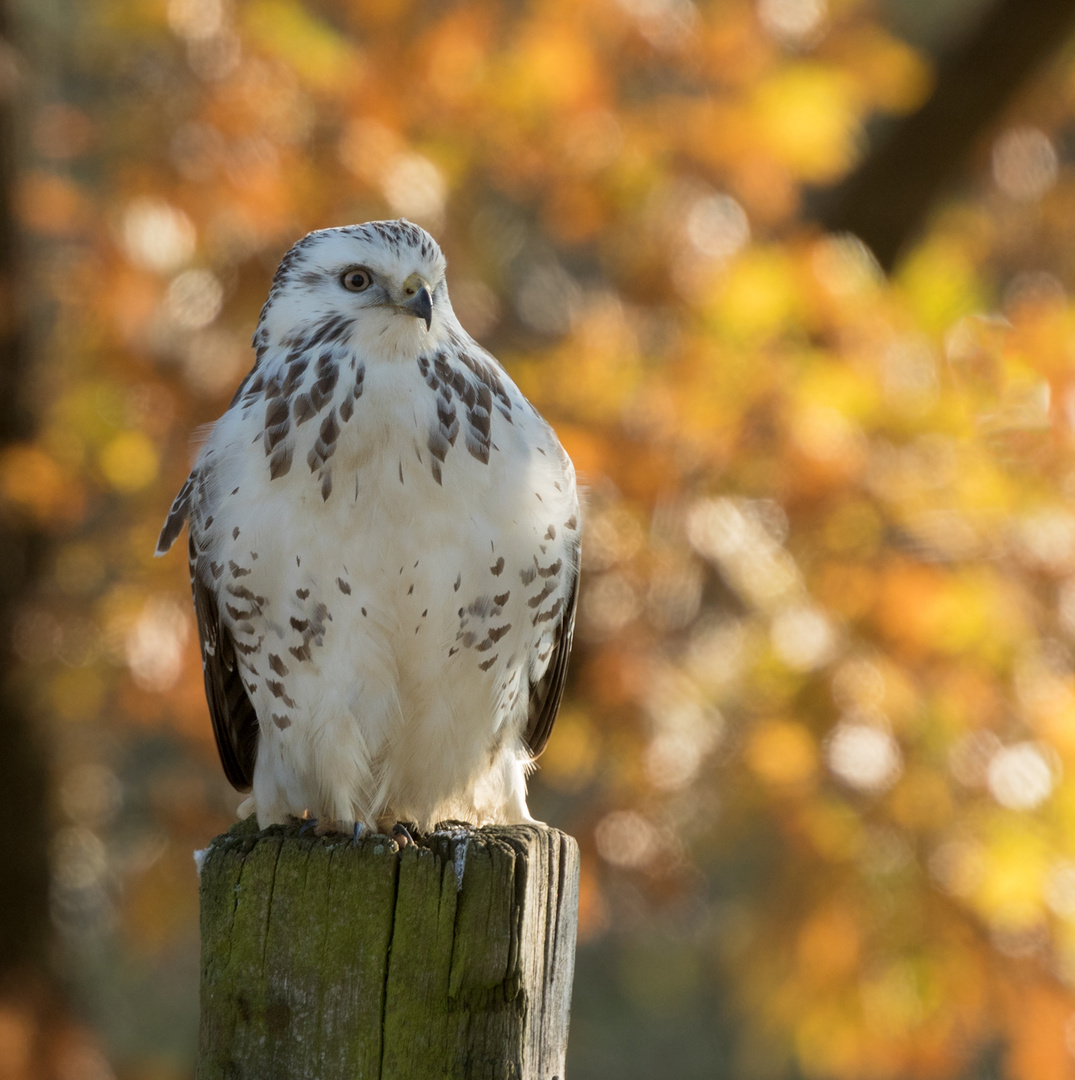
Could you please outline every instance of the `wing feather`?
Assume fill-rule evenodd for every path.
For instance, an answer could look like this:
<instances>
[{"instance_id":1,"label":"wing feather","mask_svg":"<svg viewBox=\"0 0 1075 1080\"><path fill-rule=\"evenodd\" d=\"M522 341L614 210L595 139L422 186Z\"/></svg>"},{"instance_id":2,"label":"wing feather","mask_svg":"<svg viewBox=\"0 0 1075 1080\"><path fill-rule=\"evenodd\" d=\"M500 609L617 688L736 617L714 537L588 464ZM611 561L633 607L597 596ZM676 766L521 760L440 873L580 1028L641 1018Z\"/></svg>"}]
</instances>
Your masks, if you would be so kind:
<instances>
[{"instance_id":1,"label":"wing feather","mask_svg":"<svg viewBox=\"0 0 1075 1080\"><path fill-rule=\"evenodd\" d=\"M157 543L155 554L160 556L166 553L171 548L189 517L191 495L196 482L196 473L192 472L187 478L174 500L164 524Z\"/></svg>"},{"instance_id":2,"label":"wing feather","mask_svg":"<svg viewBox=\"0 0 1075 1080\"><path fill-rule=\"evenodd\" d=\"M191 571L193 596L202 651L204 682L217 749L227 779L237 790L247 791L252 787L259 733L257 718L238 669L231 635L221 621L215 595L202 579L191 544Z\"/></svg>"},{"instance_id":3,"label":"wing feather","mask_svg":"<svg viewBox=\"0 0 1075 1080\"><path fill-rule=\"evenodd\" d=\"M549 739L560 705L565 685L576 614L578 584L578 569L573 572L570 593L557 629L558 637L547 669L540 679L530 684L528 723L523 736L532 755L535 759L542 753Z\"/></svg>"}]
</instances>

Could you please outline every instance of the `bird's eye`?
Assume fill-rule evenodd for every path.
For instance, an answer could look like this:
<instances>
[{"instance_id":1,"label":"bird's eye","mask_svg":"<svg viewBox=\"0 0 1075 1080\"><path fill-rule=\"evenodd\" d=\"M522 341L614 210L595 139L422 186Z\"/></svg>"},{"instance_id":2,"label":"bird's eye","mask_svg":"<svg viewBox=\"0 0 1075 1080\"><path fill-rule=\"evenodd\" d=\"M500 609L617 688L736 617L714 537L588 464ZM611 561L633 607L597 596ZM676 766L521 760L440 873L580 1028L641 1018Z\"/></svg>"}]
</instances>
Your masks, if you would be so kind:
<instances>
[{"instance_id":1,"label":"bird's eye","mask_svg":"<svg viewBox=\"0 0 1075 1080\"><path fill-rule=\"evenodd\" d=\"M372 283L372 274L364 268L350 268L341 274L340 281L343 287L349 291L359 293L367 290Z\"/></svg>"}]
</instances>

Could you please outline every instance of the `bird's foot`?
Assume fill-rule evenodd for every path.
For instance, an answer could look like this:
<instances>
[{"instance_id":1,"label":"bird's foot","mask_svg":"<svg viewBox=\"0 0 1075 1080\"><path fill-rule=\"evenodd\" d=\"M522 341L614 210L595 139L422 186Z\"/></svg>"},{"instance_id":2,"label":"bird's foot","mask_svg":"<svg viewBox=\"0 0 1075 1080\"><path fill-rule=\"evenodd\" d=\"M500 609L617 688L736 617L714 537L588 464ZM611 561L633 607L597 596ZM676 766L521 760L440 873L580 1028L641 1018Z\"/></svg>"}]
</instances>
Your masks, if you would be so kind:
<instances>
[{"instance_id":1,"label":"bird's foot","mask_svg":"<svg viewBox=\"0 0 1075 1080\"><path fill-rule=\"evenodd\" d=\"M447 819L436 824L434 831L438 833L456 834L461 833L469 833L478 827L474 823L457 819Z\"/></svg>"},{"instance_id":2,"label":"bird's foot","mask_svg":"<svg viewBox=\"0 0 1075 1080\"><path fill-rule=\"evenodd\" d=\"M315 836L338 835L349 837L353 848L357 848L360 840L372 834L370 828L365 822L356 820L352 822L305 816L301 818L294 817L292 823L299 825L299 836L304 835L312 831ZM399 851L416 842L417 826L412 823L397 822L390 827L386 821L379 826L378 834L394 841Z\"/></svg>"},{"instance_id":3,"label":"bird's foot","mask_svg":"<svg viewBox=\"0 0 1075 1080\"><path fill-rule=\"evenodd\" d=\"M357 846L358 842L367 831L366 825L360 821L347 822L328 819L320 819L309 815L302 818L294 818L294 823L300 825L299 832L300 836L312 831L314 835L319 837L337 835L350 836L353 846Z\"/></svg>"}]
</instances>

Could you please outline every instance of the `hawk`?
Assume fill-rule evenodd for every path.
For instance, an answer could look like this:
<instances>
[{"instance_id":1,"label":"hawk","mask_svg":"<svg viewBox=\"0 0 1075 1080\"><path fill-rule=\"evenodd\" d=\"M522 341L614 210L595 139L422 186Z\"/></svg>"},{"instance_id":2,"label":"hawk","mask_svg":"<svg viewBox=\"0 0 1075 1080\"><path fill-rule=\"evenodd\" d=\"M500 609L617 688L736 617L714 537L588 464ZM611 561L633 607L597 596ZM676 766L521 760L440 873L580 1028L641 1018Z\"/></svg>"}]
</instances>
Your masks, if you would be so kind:
<instances>
[{"instance_id":1,"label":"hawk","mask_svg":"<svg viewBox=\"0 0 1075 1080\"><path fill-rule=\"evenodd\" d=\"M426 830L442 819L507 824L530 822L525 779L549 738L563 691L574 623L580 555L580 520L573 466L554 433L497 362L462 329L449 301L442 250L425 230L401 219L310 232L288 251L276 271L253 338L256 361L206 441L162 528L156 554L166 553L189 522L189 564L210 715L224 773L237 790L252 791L239 813L255 812L260 827L307 815L356 832L402 820Z\"/></svg>"}]
</instances>

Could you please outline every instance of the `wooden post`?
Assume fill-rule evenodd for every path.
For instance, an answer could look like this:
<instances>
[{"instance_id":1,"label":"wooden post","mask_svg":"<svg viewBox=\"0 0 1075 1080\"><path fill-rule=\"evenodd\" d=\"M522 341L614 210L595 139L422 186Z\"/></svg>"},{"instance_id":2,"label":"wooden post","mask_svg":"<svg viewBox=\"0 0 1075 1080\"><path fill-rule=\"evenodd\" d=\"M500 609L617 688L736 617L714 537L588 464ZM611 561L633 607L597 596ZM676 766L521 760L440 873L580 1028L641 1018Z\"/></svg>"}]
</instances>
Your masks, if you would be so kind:
<instances>
[{"instance_id":1,"label":"wooden post","mask_svg":"<svg viewBox=\"0 0 1075 1080\"><path fill-rule=\"evenodd\" d=\"M468 829L451 824L401 851L385 836L366 837L355 846L346 837L301 835L297 827L273 827L259 833L246 821L213 840L201 864L201 1023L197 1080L563 1080L577 922L579 860L576 841L555 829L527 826Z\"/></svg>"}]
</instances>

